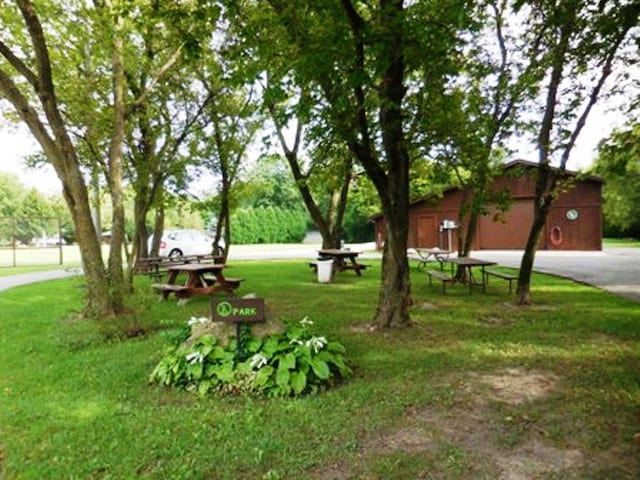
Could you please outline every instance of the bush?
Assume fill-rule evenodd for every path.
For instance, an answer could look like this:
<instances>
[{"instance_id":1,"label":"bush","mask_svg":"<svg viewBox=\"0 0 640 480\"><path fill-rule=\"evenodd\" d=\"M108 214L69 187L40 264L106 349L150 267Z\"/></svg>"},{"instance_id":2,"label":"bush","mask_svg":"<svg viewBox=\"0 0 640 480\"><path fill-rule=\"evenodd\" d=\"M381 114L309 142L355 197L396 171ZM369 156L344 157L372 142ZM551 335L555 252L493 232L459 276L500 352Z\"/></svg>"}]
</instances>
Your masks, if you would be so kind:
<instances>
[{"instance_id":1,"label":"bush","mask_svg":"<svg viewBox=\"0 0 640 480\"><path fill-rule=\"evenodd\" d=\"M317 392L352 374L344 358L345 350L341 343L328 341L325 337L314 335L310 328L312 322L305 317L299 324L286 327L286 332L259 339L246 332L241 338L242 348L238 348L238 341L234 338L227 347L222 347L213 335L203 335L190 345L184 344L170 349L151 374L149 382L188 389L204 395L212 392L224 394L249 393L273 397L302 395ZM191 319L192 323L209 321L204 319Z\"/></svg>"},{"instance_id":2,"label":"bush","mask_svg":"<svg viewBox=\"0 0 640 480\"><path fill-rule=\"evenodd\" d=\"M292 210L269 206L270 207L256 207L241 209L231 216L230 223L234 243L241 244L284 243L299 243L305 238L307 216L303 210Z\"/></svg>"}]
</instances>

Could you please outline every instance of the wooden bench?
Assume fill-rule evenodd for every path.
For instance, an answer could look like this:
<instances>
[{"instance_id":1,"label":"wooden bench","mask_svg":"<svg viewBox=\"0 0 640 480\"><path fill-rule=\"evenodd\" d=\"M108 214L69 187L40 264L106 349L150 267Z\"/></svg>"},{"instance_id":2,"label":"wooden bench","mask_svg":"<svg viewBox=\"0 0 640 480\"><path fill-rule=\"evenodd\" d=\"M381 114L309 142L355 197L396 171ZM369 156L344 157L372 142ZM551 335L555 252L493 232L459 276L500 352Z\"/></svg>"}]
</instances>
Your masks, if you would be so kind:
<instances>
[{"instance_id":1,"label":"wooden bench","mask_svg":"<svg viewBox=\"0 0 640 480\"><path fill-rule=\"evenodd\" d=\"M163 299L167 298L169 294L173 292L176 296L176 297L180 298L182 293L187 293L190 289L189 287L185 286L170 284L164 284L156 283L151 285L152 289L156 290L157 292L161 294Z\"/></svg>"},{"instance_id":2,"label":"wooden bench","mask_svg":"<svg viewBox=\"0 0 640 480\"><path fill-rule=\"evenodd\" d=\"M235 290L236 289L241 285L239 284L245 280L242 278L237 278L225 277L225 280L227 284ZM216 282L217 281L215 276L205 276L204 279L209 286L213 286Z\"/></svg>"},{"instance_id":3,"label":"wooden bench","mask_svg":"<svg viewBox=\"0 0 640 480\"><path fill-rule=\"evenodd\" d=\"M453 283L453 277L445 272L434 270L427 270L426 272L429 277L429 285L432 286L432 277L436 278L442 281L443 293L446 293L446 283Z\"/></svg>"},{"instance_id":4,"label":"wooden bench","mask_svg":"<svg viewBox=\"0 0 640 480\"><path fill-rule=\"evenodd\" d=\"M485 269L484 272L485 279L484 279L487 286L489 281L489 276L492 276L506 280L509 282L509 293L512 293L512 282L518 279L518 275L516 274L500 272L500 271L489 269Z\"/></svg>"}]
</instances>

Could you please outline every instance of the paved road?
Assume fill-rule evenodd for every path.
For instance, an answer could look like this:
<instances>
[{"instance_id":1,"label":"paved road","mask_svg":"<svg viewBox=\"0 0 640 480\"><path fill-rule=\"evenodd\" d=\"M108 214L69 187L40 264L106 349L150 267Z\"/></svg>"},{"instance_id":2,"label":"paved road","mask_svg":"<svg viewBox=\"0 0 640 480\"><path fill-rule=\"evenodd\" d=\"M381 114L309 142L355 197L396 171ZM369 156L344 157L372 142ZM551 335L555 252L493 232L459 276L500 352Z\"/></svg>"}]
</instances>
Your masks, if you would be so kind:
<instances>
[{"instance_id":1,"label":"paved road","mask_svg":"<svg viewBox=\"0 0 640 480\"><path fill-rule=\"evenodd\" d=\"M554 274L599 287L624 297L640 302L640 248L609 247L597 252L571 251L537 251L533 270L540 272ZM263 259L314 258L320 245L312 244L301 244L299 245L271 245L233 246L230 253L230 260ZM31 283L70 276L74 271L55 270L10 276L0 277L0 290ZM495 261L502 265L519 268L522 251L506 251L484 250L471 253L474 257ZM363 257L368 258L379 258L380 254L373 251L373 244L361 244L347 245L351 250L368 251Z\"/></svg>"},{"instance_id":2,"label":"paved road","mask_svg":"<svg viewBox=\"0 0 640 480\"><path fill-rule=\"evenodd\" d=\"M569 278L604 289L624 297L640 302L640 249L636 248L612 247L606 247L601 251L537 251L534 263L534 270L538 272L547 273ZM471 255L484 259L495 261L504 266L519 268L522 255L522 251L502 251L484 250L475 252Z\"/></svg>"}]
</instances>

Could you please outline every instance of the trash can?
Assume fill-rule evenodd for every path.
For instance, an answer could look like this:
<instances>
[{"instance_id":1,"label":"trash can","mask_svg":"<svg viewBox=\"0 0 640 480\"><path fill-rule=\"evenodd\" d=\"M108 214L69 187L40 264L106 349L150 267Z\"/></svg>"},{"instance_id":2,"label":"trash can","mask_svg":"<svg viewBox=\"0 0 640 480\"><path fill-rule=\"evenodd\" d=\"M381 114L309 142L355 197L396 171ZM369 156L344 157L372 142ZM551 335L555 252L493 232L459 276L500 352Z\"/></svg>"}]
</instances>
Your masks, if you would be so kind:
<instances>
[{"instance_id":1,"label":"trash can","mask_svg":"<svg viewBox=\"0 0 640 480\"><path fill-rule=\"evenodd\" d=\"M333 269L333 259L318 259L316 263L317 265L317 275L319 283L330 283L331 281Z\"/></svg>"}]
</instances>

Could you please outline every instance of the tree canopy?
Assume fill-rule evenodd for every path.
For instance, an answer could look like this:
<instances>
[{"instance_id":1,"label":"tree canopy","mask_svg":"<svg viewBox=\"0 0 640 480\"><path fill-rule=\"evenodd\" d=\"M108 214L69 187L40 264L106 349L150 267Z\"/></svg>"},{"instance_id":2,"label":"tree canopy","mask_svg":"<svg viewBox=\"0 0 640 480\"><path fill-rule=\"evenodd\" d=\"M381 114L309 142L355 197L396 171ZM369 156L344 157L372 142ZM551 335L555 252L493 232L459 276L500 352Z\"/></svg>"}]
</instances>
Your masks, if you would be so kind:
<instances>
[{"instance_id":1,"label":"tree canopy","mask_svg":"<svg viewBox=\"0 0 640 480\"><path fill-rule=\"evenodd\" d=\"M621 234L640 238L640 123L636 123L614 131L609 138L603 140L600 144L598 150L598 156L593 167L593 172L603 177L605 183L603 188L604 206L605 230L613 230Z\"/></svg>"}]
</instances>

